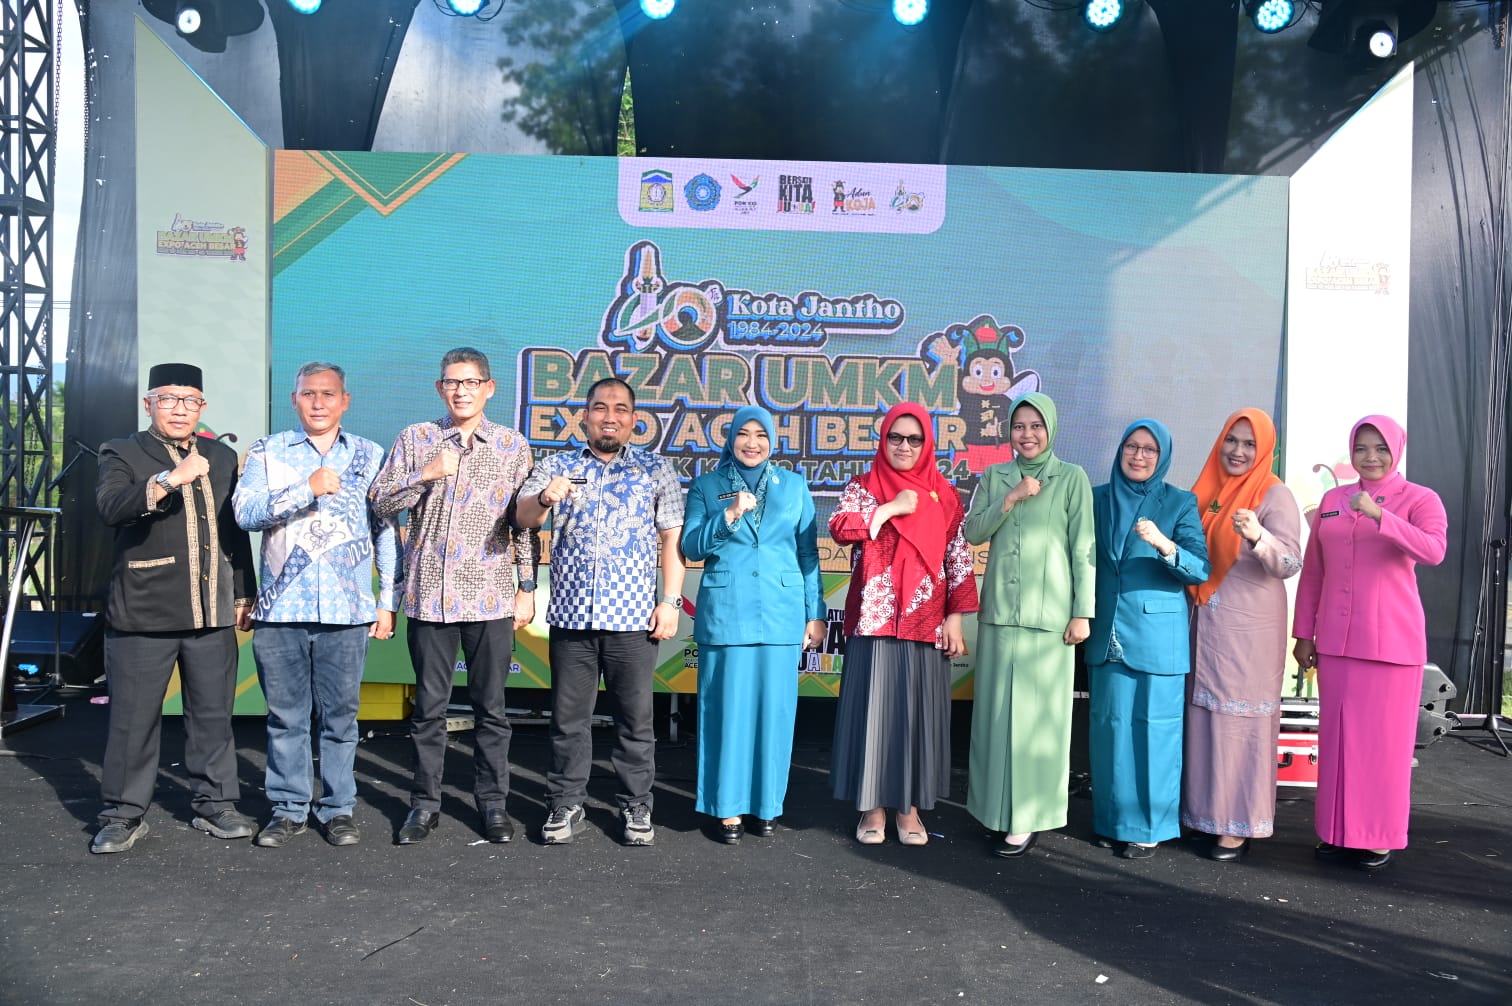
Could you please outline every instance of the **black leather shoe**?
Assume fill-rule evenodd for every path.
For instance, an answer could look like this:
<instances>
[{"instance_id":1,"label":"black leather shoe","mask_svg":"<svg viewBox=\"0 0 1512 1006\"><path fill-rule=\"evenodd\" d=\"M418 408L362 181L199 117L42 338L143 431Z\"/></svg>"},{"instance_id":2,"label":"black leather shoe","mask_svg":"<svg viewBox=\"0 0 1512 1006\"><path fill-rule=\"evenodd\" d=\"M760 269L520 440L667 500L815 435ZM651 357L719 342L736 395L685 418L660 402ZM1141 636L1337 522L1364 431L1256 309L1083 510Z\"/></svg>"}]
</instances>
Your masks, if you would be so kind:
<instances>
[{"instance_id":1,"label":"black leather shoe","mask_svg":"<svg viewBox=\"0 0 1512 1006\"><path fill-rule=\"evenodd\" d=\"M720 822L718 837L723 844L732 845L739 844L744 834L745 829L742 822L738 822L728 824Z\"/></svg>"},{"instance_id":2,"label":"black leather shoe","mask_svg":"<svg viewBox=\"0 0 1512 1006\"><path fill-rule=\"evenodd\" d=\"M283 816L276 816L254 837L254 844L260 847L271 848L281 848L296 836L307 831L307 822Z\"/></svg>"},{"instance_id":3,"label":"black leather shoe","mask_svg":"<svg viewBox=\"0 0 1512 1006\"><path fill-rule=\"evenodd\" d=\"M360 832L355 824L351 815L339 815L334 817L324 825L324 837L331 846L349 846L358 844L360 840Z\"/></svg>"},{"instance_id":4,"label":"black leather shoe","mask_svg":"<svg viewBox=\"0 0 1512 1006\"><path fill-rule=\"evenodd\" d=\"M1133 860L1149 859L1155 857L1157 845L1142 845L1130 842L1124 844L1118 853L1122 858Z\"/></svg>"},{"instance_id":5,"label":"black leather shoe","mask_svg":"<svg viewBox=\"0 0 1512 1006\"><path fill-rule=\"evenodd\" d=\"M1208 850L1207 855L1209 859L1219 862L1236 862L1248 852L1250 842L1247 837L1238 847L1225 847L1214 841Z\"/></svg>"},{"instance_id":6,"label":"black leather shoe","mask_svg":"<svg viewBox=\"0 0 1512 1006\"><path fill-rule=\"evenodd\" d=\"M1092 841L1094 845L1100 848L1109 849L1115 848L1116 844L1115 840L1101 834L1093 833L1092 837Z\"/></svg>"},{"instance_id":7,"label":"black leather shoe","mask_svg":"<svg viewBox=\"0 0 1512 1006\"><path fill-rule=\"evenodd\" d=\"M1391 849L1379 853L1368 850L1360 850L1355 865L1366 872L1375 872L1385 867L1391 862L1392 856Z\"/></svg>"},{"instance_id":8,"label":"black leather shoe","mask_svg":"<svg viewBox=\"0 0 1512 1006\"><path fill-rule=\"evenodd\" d=\"M484 815L484 835L488 842L499 844L510 842L514 836L514 826L506 810L501 808L488 810Z\"/></svg>"},{"instance_id":9,"label":"black leather shoe","mask_svg":"<svg viewBox=\"0 0 1512 1006\"><path fill-rule=\"evenodd\" d=\"M1317 859L1327 861L1338 859L1349 852L1348 848L1321 841L1315 845L1314 855Z\"/></svg>"},{"instance_id":10,"label":"black leather shoe","mask_svg":"<svg viewBox=\"0 0 1512 1006\"><path fill-rule=\"evenodd\" d=\"M425 840L439 824L439 813L429 812L416 808L411 810L406 820L399 830L397 837L397 844L402 845L415 844Z\"/></svg>"},{"instance_id":11,"label":"black leather shoe","mask_svg":"<svg viewBox=\"0 0 1512 1006\"><path fill-rule=\"evenodd\" d=\"M752 818L748 830L750 834L761 837L772 837L775 831L775 819Z\"/></svg>"},{"instance_id":12,"label":"black leather shoe","mask_svg":"<svg viewBox=\"0 0 1512 1006\"><path fill-rule=\"evenodd\" d=\"M95 835L90 846L91 853L100 854L110 854L128 851L150 830L142 818L126 820L113 820L103 826Z\"/></svg>"},{"instance_id":13,"label":"black leather shoe","mask_svg":"<svg viewBox=\"0 0 1512 1006\"><path fill-rule=\"evenodd\" d=\"M228 808L211 815L196 815L191 822L192 827L221 839L228 840L252 837L257 830L255 821L232 808Z\"/></svg>"},{"instance_id":14,"label":"black leather shoe","mask_svg":"<svg viewBox=\"0 0 1512 1006\"><path fill-rule=\"evenodd\" d=\"M1012 858L1023 856L1037 843L1037 833L1031 833L1027 839L1017 844L1010 844L1005 836L1003 840L995 844L992 851L998 856L1004 858Z\"/></svg>"}]
</instances>

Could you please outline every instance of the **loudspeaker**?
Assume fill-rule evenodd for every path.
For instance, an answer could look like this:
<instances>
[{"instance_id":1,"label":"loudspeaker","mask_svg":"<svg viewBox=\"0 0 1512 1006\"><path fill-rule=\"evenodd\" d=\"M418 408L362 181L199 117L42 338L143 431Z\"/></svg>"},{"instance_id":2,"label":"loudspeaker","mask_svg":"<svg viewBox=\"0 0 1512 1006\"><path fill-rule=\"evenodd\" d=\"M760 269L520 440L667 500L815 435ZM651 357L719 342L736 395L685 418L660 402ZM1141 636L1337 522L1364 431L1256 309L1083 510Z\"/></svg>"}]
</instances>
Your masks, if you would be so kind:
<instances>
[{"instance_id":1,"label":"loudspeaker","mask_svg":"<svg viewBox=\"0 0 1512 1006\"><path fill-rule=\"evenodd\" d=\"M1436 664L1430 663L1425 665L1421 697L1421 704L1415 745L1420 748L1432 744L1445 735L1453 725L1447 714L1447 703L1457 696L1457 687Z\"/></svg>"},{"instance_id":2,"label":"loudspeaker","mask_svg":"<svg viewBox=\"0 0 1512 1006\"><path fill-rule=\"evenodd\" d=\"M103 657L102 640L105 618L97 612L18 610L15 617L6 675L8 680L14 680L20 664L35 665L44 675L57 669L60 682L69 685L89 685L103 674ZM59 661L57 668L52 667L55 655Z\"/></svg>"}]
</instances>

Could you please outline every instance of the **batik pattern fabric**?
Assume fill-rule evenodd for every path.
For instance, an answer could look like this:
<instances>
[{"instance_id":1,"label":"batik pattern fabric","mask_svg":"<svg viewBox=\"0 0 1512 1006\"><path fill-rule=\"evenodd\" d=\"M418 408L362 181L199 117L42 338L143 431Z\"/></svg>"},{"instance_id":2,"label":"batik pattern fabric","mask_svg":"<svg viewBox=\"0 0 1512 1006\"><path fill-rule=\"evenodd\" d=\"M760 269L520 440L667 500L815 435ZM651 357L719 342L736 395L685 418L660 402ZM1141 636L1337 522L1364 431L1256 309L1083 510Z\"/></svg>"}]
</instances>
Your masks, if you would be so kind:
<instances>
[{"instance_id":1,"label":"batik pattern fabric","mask_svg":"<svg viewBox=\"0 0 1512 1006\"><path fill-rule=\"evenodd\" d=\"M262 532L260 590L252 616L259 621L353 625L374 622L377 610L396 611L401 568L396 519L373 515L368 494L383 461L382 448L375 442L341 431L323 456L301 428L263 437L250 448L233 500L237 523L246 530ZM315 497L308 480L321 466L337 473L338 492ZM373 587L375 566L378 580L377 596Z\"/></svg>"},{"instance_id":2,"label":"batik pattern fabric","mask_svg":"<svg viewBox=\"0 0 1512 1006\"><path fill-rule=\"evenodd\" d=\"M550 582L547 621L550 626L576 630L647 631L656 602L660 533L683 526L684 498L675 469L664 457L627 445L606 463L586 448L551 455L540 462L519 491L522 496L538 495L557 475L575 480L571 492L551 509Z\"/></svg>"}]
</instances>

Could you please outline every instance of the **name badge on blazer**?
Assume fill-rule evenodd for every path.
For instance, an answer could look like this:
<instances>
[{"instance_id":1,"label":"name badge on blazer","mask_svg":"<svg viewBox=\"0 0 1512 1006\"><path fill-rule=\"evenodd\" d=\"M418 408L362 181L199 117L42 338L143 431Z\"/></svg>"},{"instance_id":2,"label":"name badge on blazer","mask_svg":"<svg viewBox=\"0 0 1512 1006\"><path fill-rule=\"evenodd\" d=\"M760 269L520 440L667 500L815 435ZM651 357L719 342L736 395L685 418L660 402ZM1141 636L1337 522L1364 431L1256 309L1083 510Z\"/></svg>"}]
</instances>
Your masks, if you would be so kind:
<instances>
[{"instance_id":1,"label":"name badge on blazer","mask_svg":"<svg viewBox=\"0 0 1512 1006\"><path fill-rule=\"evenodd\" d=\"M1329 511L1321 512L1319 516L1322 518L1335 517L1341 514L1340 510Z\"/></svg>"}]
</instances>

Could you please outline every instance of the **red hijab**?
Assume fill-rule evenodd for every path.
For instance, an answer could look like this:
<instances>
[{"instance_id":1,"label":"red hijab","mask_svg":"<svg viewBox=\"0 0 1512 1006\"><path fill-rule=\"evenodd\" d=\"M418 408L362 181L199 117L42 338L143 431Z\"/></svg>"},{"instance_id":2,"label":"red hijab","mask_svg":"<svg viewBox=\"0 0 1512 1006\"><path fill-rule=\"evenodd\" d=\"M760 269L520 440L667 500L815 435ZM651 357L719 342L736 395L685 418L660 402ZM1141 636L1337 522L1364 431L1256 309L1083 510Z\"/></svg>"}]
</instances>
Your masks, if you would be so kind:
<instances>
[{"instance_id":1,"label":"red hijab","mask_svg":"<svg viewBox=\"0 0 1512 1006\"><path fill-rule=\"evenodd\" d=\"M1210 574L1207 582L1187 588L1197 604L1206 604L1238 558L1242 540L1233 530L1232 522L1236 509L1256 510L1271 487L1282 482L1271 470L1277 443L1277 432L1268 414L1256 408L1244 408L1236 411L1227 419L1192 490L1196 496L1208 548ZM1256 446L1253 464L1244 475L1230 476L1225 469L1222 460L1225 439L1240 419L1247 419L1253 428Z\"/></svg>"},{"instance_id":2,"label":"red hijab","mask_svg":"<svg viewBox=\"0 0 1512 1006\"><path fill-rule=\"evenodd\" d=\"M890 409L882 421L878 448L872 465L859 481L879 503L891 502L902 490L913 489L919 498L915 513L894 517L890 522L902 540L891 563L892 580L902 605L907 605L923 579L933 579L943 567L947 540L947 519L942 500L955 489L939 471L935 459L936 451L932 423L928 412L917 403L903 402ZM886 454L886 440L896 421L905 416L912 417L920 424L924 440L914 468L900 472L890 464Z\"/></svg>"}]
</instances>

